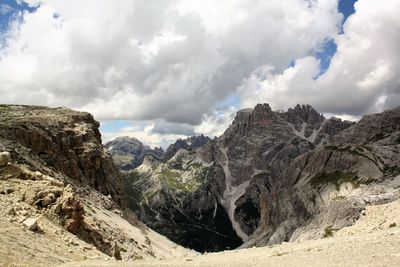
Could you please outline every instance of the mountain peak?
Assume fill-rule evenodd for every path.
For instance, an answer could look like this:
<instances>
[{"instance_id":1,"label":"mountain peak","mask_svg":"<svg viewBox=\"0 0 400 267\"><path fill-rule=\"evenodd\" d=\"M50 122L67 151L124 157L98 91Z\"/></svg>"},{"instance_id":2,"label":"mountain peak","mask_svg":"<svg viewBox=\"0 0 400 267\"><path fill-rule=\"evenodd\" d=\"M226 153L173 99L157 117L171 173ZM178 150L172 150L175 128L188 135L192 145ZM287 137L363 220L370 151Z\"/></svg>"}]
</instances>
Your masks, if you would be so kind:
<instances>
[{"instance_id":1,"label":"mountain peak","mask_svg":"<svg viewBox=\"0 0 400 267\"><path fill-rule=\"evenodd\" d=\"M288 122L293 123L295 124L300 122L300 123L304 122L312 125L321 123L325 120L324 116L314 109L311 105L307 104L303 105L298 104L293 108L289 108L287 112L285 114L287 118Z\"/></svg>"}]
</instances>

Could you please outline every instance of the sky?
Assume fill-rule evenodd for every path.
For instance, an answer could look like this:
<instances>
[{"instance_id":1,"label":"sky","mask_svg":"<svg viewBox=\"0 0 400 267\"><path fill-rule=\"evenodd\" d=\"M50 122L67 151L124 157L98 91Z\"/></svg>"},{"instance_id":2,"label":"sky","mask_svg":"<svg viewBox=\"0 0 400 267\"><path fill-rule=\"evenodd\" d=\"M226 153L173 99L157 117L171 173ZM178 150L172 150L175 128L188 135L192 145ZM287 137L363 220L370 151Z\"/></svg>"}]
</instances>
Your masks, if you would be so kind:
<instances>
[{"instance_id":1,"label":"sky","mask_svg":"<svg viewBox=\"0 0 400 267\"><path fill-rule=\"evenodd\" d=\"M309 104L327 116L335 116L355 120L368 113L377 112L400 105L400 1L396 0L218 0L84 0L0 0L0 102L7 104L29 104L55 107L62 106L93 113L100 122L104 141L123 135L134 136L150 146L166 146L179 138L201 133L211 136L218 136L226 129L239 109L253 107L258 103L269 103L273 110L285 110L298 104Z\"/></svg>"}]
</instances>

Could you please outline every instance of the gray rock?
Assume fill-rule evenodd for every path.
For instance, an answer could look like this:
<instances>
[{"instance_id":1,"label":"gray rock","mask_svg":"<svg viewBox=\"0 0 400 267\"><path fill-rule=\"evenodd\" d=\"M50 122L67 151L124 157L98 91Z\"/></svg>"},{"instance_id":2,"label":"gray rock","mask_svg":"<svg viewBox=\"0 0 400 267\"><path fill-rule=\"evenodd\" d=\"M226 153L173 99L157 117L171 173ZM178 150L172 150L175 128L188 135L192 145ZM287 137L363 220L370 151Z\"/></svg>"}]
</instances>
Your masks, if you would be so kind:
<instances>
[{"instance_id":1,"label":"gray rock","mask_svg":"<svg viewBox=\"0 0 400 267\"><path fill-rule=\"evenodd\" d=\"M167 149L165 155L165 160L169 160L170 159L181 149L189 150L190 151L203 146L212 140L208 137L203 135L199 135L197 136L192 136L186 139L178 139L175 143L170 145Z\"/></svg>"},{"instance_id":2,"label":"gray rock","mask_svg":"<svg viewBox=\"0 0 400 267\"><path fill-rule=\"evenodd\" d=\"M142 164L142 163L146 155L151 155L158 159L164 159L164 151L161 147L152 149L148 146L146 146L141 142L137 139L133 137L124 136L122 137L118 137L111 141L106 143L105 146L109 151L113 158L114 162L119 169L126 171L131 170Z\"/></svg>"},{"instance_id":3,"label":"gray rock","mask_svg":"<svg viewBox=\"0 0 400 267\"><path fill-rule=\"evenodd\" d=\"M250 236L262 225L265 216L263 200L287 167L295 158L314 149L322 140L326 140L347 127L340 120L328 121L309 105L297 106L287 112L273 112L268 104L259 104L255 108L239 111L232 123L222 136L203 144L200 148L188 151L186 140L178 140L170 150L173 157L166 156L166 163L148 164L139 175L133 177L134 190L131 194L142 203L149 203L150 207L142 207L134 202L131 207L136 210L142 220L174 241L201 251L212 251L237 247L241 242L237 230L233 229L233 219L245 235ZM177 183L164 183L187 168L188 162L196 162L197 168L203 172L184 172L188 180L199 180L201 185L193 192L181 192ZM234 188L248 184L240 195L234 194L235 190L227 191L226 184ZM186 226L191 224L201 225L206 229L214 229L205 233ZM185 153L174 154L177 150L181 151L186 148ZM157 173L159 169L165 170L161 175ZM139 192L151 192L151 194L142 194ZM150 195L151 201L144 200ZM196 235L197 239L189 238ZM222 234L228 238L221 238Z\"/></svg>"}]
</instances>

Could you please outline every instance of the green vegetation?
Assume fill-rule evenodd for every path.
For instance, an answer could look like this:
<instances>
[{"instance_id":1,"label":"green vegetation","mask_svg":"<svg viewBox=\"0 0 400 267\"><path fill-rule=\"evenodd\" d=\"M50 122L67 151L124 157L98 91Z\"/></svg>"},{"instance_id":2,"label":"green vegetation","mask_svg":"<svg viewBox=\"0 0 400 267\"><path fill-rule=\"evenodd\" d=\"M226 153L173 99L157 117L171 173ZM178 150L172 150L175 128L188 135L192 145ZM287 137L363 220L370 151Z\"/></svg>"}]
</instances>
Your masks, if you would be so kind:
<instances>
[{"instance_id":1,"label":"green vegetation","mask_svg":"<svg viewBox=\"0 0 400 267\"><path fill-rule=\"evenodd\" d=\"M134 159L133 157L129 155L115 154L113 155L112 156L113 160L118 164L122 164L129 163Z\"/></svg>"},{"instance_id":2,"label":"green vegetation","mask_svg":"<svg viewBox=\"0 0 400 267\"><path fill-rule=\"evenodd\" d=\"M348 182L352 184L354 188L358 188L360 186L360 182L356 174L354 173L349 172L345 173L340 171L336 171L332 173L326 173L325 171L315 176L311 179L311 185L315 188L322 188L323 185L329 184L333 184L339 192L340 186L341 184L346 183Z\"/></svg>"},{"instance_id":3,"label":"green vegetation","mask_svg":"<svg viewBox=\"0 0 400 267\"><path fill-rule=\"evenodd\" d=\"M136 187L135 184L140 178L140 175L135 171L133 171L123 176L123 183L125 195L127 199L128 205L132 210L139 210L140 208L140 201L142 194L141 195L141 190Z\"/></svg>"},{"instance_id":4,"label":"green vegetation","mask_svg":"<svg viewBox=\"0 0 400 267\"><path fill-rule=\"evenodd\" d=\"M334 199L334 200L339 201L345 199L346 199L346 197L341 195L337 195Z\"/></svg>"},{"instance_id":5,"label":"green vegetation","mask_svg":"<svg viewBox=\"0 0 400 267\"><path fill-rule=\"evenodd\" d=\"M173 190L179 190L185 192L192 192L196 190L198 185L195 179L189 180L191 181L183 182L181 179L181 175L179 172L165 168L163 168L159 175L160 180L166 183L168 187L169 188Z\"/></svg>"},{"instance_id":6,"label":"green vegetation","mask_svg":"<svg viewBox=\"0 0 400 267\"><path fill-rule=\"evenodd\" d=\"M324 229L324 233L323 238L325 238L332 237L334 233L333 231L336 230L331 227L333 226L329 226Z\"/></svg>"}]
</instances>

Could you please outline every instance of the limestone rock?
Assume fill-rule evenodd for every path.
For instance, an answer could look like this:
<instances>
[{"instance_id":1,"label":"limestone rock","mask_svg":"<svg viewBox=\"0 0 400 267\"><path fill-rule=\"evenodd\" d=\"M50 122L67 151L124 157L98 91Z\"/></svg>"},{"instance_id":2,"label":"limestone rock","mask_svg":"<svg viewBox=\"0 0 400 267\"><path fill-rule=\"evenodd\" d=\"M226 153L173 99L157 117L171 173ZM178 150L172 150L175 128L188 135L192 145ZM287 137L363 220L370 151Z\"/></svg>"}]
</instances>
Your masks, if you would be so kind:
<instances>
[{"instance_id":1,"label":"limestone rock","mask_svg":"<svg viewBox=\"0 0 400 267\"><path fill-rule=\"evenodd\" d=\"M28 230L32 231L36 231L37 229L37 219L35 218L28 218L24 220L23 223L25 225Z\"/></svg>"},{"instance_id":2,"label":"limestone rock","mask_svg":"<svg viewBox=\"0 0 400 267\"><path fill-rule=\"evenodd\" d=\"M92 187L106 195L110 194L116 202L122 204L123 200L121 174L115 167L109 154L104 151L99 130L99 123L95 120L91 114L84 112L79 112L64 108L52 108L34 106L0 105L0 136L6 139L18 143L28 150L23 153L33 153L46 163L47 165L84 184Z\"/></svg>"}]
</instances>

